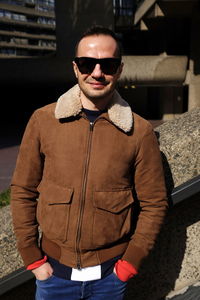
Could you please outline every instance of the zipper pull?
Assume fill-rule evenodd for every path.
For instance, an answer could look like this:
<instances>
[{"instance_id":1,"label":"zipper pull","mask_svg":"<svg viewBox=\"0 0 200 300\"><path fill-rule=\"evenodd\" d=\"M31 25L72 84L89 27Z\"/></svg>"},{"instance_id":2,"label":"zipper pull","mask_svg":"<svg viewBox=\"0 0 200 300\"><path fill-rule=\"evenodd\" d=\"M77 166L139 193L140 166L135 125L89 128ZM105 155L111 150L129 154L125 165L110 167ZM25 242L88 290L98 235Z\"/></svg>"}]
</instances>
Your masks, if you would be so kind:
<instances>
[{"instance_id":1,"label":"zipper pull","mask_svg":"<svg viewBox=\"0 0 200 300\"><path fill-rule=\"evenodd\" d=\"M90 131L93 131L94 123L92 122L90 122Z\"/></svg>"}]
</instances>

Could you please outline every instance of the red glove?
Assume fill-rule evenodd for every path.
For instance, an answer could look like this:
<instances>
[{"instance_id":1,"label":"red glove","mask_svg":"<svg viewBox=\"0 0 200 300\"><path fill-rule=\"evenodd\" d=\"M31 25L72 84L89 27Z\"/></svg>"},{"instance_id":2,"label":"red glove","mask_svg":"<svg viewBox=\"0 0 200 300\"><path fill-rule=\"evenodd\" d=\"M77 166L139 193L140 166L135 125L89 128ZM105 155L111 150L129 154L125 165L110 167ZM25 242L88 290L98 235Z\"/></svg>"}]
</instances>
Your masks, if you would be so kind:
<instances>
[{"instance_id":1,"label":"red glove","mask_svg":"<svg viewBox=\"0 0 200 300\"><path fill-rule=\"evenodd\" d=\"M33 263L29 265L28 265L26 269L28 270L32 270L39 267L44 264L47 260L47 256L44 257L44 258Z\"/></svg>"},{"instance_id":2,"label":"red glove","mask_svg":"<svg viewBox=\"0 0 200 300\"><path fill-rule=\"evenodd\" d=\"M115 270L117 275L120 280L125 282L127 281L135 275L139 273L138 272L131 264L124 260L118 260L115 265Z\"/></svg>"}]
</instances>

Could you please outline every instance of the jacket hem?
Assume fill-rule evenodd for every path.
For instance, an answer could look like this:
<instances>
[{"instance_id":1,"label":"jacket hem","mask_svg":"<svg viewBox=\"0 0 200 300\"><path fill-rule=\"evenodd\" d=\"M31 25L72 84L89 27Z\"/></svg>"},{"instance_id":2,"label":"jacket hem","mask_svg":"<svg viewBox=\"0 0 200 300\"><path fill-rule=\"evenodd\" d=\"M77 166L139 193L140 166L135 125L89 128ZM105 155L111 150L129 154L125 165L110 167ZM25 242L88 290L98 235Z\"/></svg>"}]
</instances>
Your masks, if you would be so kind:
<instances>
[{"instance_id":1,"label":"jacket hem","mask_svg":"<svg viewBox=\"0 0 200 300\"><path fill-rule=\"evenodd\" d=\"M89 251L91 253L81 253L82 268L83 267L87 267L96 265L101 264L106 261L113 258L114 257L121 255L126 251L129 242L125 242L120 244L112 246L113 247L101 249L96 249ZM50 240L45 236L43 234L42 241L42 249L44 253L63 264L70 267L75 268L77 267L76 260L76 254L66 248L64 250L64 255L62 255L61 248L61 247L54 242Z\"/></svg>"}]
</instances>

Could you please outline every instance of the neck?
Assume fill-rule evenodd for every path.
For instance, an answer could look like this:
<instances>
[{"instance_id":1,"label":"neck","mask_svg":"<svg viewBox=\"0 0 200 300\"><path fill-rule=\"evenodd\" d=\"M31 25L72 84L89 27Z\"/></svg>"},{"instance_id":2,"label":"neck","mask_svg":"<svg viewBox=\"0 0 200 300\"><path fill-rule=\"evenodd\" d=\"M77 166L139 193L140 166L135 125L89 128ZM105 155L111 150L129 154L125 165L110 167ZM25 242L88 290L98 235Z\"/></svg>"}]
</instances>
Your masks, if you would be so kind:
<instances>
[{"instance_id":1,"label":"neck","mask_svg":"<svg viewBox=\"0 0 200 300\"><path fill-rule=\"evenodd\" d=\"M99 98L91 99L87 98L81 91L80 98L83 108L90 110L92 110L96 111L103 110L106 108L112 97L112 95L110 95L110 97Z\"/></svg>"}]
</instances>

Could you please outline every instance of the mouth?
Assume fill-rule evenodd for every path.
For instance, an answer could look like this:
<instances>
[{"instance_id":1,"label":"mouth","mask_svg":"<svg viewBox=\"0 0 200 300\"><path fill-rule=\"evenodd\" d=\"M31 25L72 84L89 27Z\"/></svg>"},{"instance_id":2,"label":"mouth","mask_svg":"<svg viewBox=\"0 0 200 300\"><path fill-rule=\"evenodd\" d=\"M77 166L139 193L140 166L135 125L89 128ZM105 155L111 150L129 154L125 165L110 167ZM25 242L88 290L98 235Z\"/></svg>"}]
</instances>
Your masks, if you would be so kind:
<instances>
[{"instance_id":1,"label":"mouth","mask_svg":"<svg viewBox=\"0 0 200 300\"><path fill-rule=\"evenodd\" d=\"M92 87L97 89L101 89L105 87L107 84L106 82L88 82L88 84Z\"/></svg>"}]
</instances>

